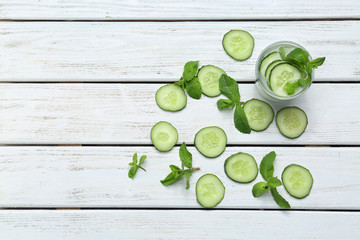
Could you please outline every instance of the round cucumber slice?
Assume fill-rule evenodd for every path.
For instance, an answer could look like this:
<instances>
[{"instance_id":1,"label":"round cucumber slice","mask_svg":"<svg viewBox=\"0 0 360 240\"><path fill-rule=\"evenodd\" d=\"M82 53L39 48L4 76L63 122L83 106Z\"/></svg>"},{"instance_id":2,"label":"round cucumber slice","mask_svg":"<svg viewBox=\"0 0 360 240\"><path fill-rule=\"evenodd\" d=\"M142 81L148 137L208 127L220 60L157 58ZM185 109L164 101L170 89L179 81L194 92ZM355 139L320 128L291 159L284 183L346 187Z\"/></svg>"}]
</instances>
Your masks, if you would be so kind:
<instances>
[{"instance_id":1,"label":"round cucumber slice","mask_svg":"<svg viewBox=\"0 0 360 240\"><path fill-rule=\"evenodd\" d=\"M167 85L160 87L156 93L155 97L157 105L164 110L169 111L177 111L181 110L185 107L187 102L187 98L183 89L179 86L177 86L173 84L167 84Z\"/></svg>"},{"instance_id":2,"label":"round cucumber slice","mask_svg":"<svg viewBox=\"0 0 360 240\"><path fill-rule=\"evenodd\" d=\"M297 107L285 107L278 111L276 117L276 124L281 134L288 138L292 138L291 139L299 137L304 132L306 128L308 123L308 119L307 116L303 110Z\"/></svg>"},{"instance_id":3,"label":"round cucumber slice","mask_svg":"<svg viewBox=\"0 0 360 240\"><path fill-rule=\"evenodd\" d=\"M196 184L196 195L198 203L202 206L206 208L210 208L214 207L220 203L224 197L225 192L225 188L223 184L219 178L213 174L206 174L201 177L198 180Z\"/></svg>"},{"instance_id":4,"label":"round cucumber slice","mask_svg":"<svg viewBox=\"0 0 360 240\"><path fill-rule=\"evenodd\" d=\"M293 164L291 164L285 168L282 174L282 180L285 188L288 193L292 196L296 198L304 198L309 195L310 192L313 184L313 178L309 170L299 165Z\"/></svg>"},{"instance_id":5,"label":"round cucumber slice","mask_svg":"<svg viewBox=\"0 0 360 240\"><path fill-rule=\"evenodd\" d=\"M225 160L224 166L226 175L231 179L237 182L243 183L247 183L251 182L257 177L258 171L258 167L254 157L249 154L240 152L241 153L234 154L229 157Z\"/></svg>"},{"instance_id":6,"label":"round cucumber slice","mask_svg":"<svg viewBox=\"0 0 360 240\"><path fill-rule=\"evenodd\" d=\"M160 151L170 151L178 141L178 133L175 127L169 123L165 121L161 121L157 123L156 123L151 130L151 140L156 149Z\"/></svg>"},{"instance_id":7,"label":"round cucumber slice","mask_svg":"<svg viewBox=\"0 0 360 240\"><path fill-rule=\"evenodd\" d=\"M216 126L209 126L211 127L206 127L198 131L195 137L194 143L199 152L205 156L210 158L214 158L222 154L224 151L226 147L227 141L227 137L224 131L220 128Z\"/></svg>"},{"instance_id":8,"label":"round cucumber slice","mask_svg":"<svg viewBox=\"0 0 360 240\"><path fill-rule=\"evenodd\" d=\"M240 61L248 59L252 54L254 46L254 39L251 34L246 31L240 30L232 30L230 31L224 35L222 43L224 49L229 56L236 60Z\"/></svg>"},{"instance_id":9,"label":"round cucumber slice","mask_svg":"<svg viewBox=\"0 0 360 240\"><path fill-rule=\"evenodd\" d=\"M270 86L272 90L276 95L285 97L289 96L286 91L285 88L286 83L291 82L298 81L301 77L301 73L299 69L287 63L284 63L276 65L271 71L269 77L270 81Z\"/></svg>"},{"instance_id":10,"label":"round cucumber slice","mask_svg":"<svg viewBox=\"0 0 360 240\"><path fill-rule=\"evenodd\" d=\"M243 107L251 129L255 131L262 131L268 128L268 127L271 123L273 120L274 116L274 112L271 106L267 103L261 100L257 99L251 99L245 103Z\"/></svg>"},{"instance_id":11,"label":"round cucumber slice","mask_svg":"<svg viewBox=\"0 0 360 240\"><path fill-rule=\"evenodd\" d=\"M206 65L201 68L198 73L198 78L201 85L202 91L206 96L213 97L218 96L220 95L219 82L220 77L222 74L226 74L223 70L215 66L211 65Z\"/></svg>"},{"instance_id":12,"label":"round cucumber slice","mask_svg":"<svg viewBox=\"0 0 360 240\"><path fill-rule=\"evenodd\" d=\"M275 51L267 55L261 62L260 67L259 69L262 76L265 77L265 74L266 70L270 64L274 62L274 61L281 60L281 56L280 56L279 52Z\"/></svg>"},{"instance_id":13,"label":"round cucumber slice","mask_svg":"<svg viewBox=\"0 0 360 240\"><path fill-rule=\"evenodd\" d=\"M269 76L272 69L277 65L281 63L283 63L285 62L281 60L278 60L274 61L267 66L269 67L267 67L265 72L265 76L269 82Z\"/></svg>"}]
</instances>

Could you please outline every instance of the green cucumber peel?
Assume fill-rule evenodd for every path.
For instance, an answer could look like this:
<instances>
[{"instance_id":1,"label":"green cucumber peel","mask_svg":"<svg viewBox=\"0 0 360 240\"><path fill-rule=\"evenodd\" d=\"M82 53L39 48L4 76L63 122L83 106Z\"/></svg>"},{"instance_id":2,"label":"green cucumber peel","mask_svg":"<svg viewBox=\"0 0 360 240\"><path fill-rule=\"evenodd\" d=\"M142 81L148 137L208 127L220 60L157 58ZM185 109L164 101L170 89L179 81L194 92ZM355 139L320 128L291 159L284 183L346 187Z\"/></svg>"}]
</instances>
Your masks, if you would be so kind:
<instances>
[{"instance_id":1,"label":"green cucumber peel","mask_svg":"<svg viewBox=\"0 0 360 240\"><path fill-rule=\"evenodd\" d=\"M186 146L187 145L183 142L179 150L179 156L182 163L182 167L181 168L175 165L170 165L171 172L162 180L160 182L165 186L171 185L181 179L185 176L186 182L187 182L186 186L186 190L190 188L190 178L193 172L201 169L199 168L193 168L192 165L192 154L187 150ZM187 169L184 168L186 167Z\"/></svg>"},{"instance_id":2,"label":"green cucumber peel","mask_svg":"<svg viewBox=\"0 0 360 240\"><path fill-rule=\"evenodd\" d=\"M132 179L134 178L136 174L138 169L140 168L145 171L146 171L141 165L145 160L147 157L146 155L142 155L139 161L138 160L137 154L136 152L133 156L133 161L129 163L129 167L130 165L131 167L128 173L128 177Z\"/></svg>"}]
</instances>

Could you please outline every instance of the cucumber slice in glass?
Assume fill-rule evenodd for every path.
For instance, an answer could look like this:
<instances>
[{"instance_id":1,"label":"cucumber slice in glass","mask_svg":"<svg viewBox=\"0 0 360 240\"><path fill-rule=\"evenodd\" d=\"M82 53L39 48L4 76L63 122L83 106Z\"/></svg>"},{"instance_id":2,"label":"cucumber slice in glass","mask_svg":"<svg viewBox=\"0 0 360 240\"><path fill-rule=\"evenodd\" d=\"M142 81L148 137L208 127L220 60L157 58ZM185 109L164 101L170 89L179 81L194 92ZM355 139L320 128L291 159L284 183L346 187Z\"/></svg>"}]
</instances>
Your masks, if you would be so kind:
<instances>
[{"instance_id":1,"label":"cucumber slice in glass","mask_svg":"<svg viewBox=\"0 0 360 240\"><path fill-rule=\"evenodd\" d=\"M301 71L297 68L287 63L283 63L277 65L271 70L269 78L270 80L270 86L272 90L276 95L284 97L289 96L286 91L285 88L286 83L298 81L301 77Z\"/></svg>"}]
</instances>

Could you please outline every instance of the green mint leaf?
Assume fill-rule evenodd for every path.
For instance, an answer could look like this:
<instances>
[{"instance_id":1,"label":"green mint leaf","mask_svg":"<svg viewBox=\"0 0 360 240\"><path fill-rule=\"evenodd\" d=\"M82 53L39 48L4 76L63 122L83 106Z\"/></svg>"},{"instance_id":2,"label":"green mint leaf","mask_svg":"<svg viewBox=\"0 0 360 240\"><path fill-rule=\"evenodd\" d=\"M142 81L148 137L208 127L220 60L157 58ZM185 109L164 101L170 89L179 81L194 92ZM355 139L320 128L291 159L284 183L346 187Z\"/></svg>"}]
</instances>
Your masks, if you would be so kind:
<instances>
[{"instance_id":1,"label":"green mint leaf","mask_svg":"<svg viewBox=\"0 0 360 240\"><path fill-rule=\"evenodd\" d=\"M186 80L184 81L189 81L193 79L195 76L197 72L198 68L199 61L189 61L184 65L183 78Z\"/></svg>"},{"instance_id":2,"label":"green mint leaf","mask_svg":"<svg viewBox=\"0 0 360 240\"><path fill-rule=\"evenodd\" d=\"M201 84L200 83L197 77L194 77L194 78L187 82L186 81L185 87L186 85L186 90L190 97L196 99L200 99L202 94Z\"/></svg>"},{"instance_id":3,"label":"green mint leaf","mask_svg":"<svg viewBox=\"0 0 360 240\"><path fill-rule=\"evenodd\" d=\"M310 68L314 68L316 69L324 63L325 59L325 57L320 57L322 58L317 58L313 60L310 62L309 61L309 65L312 67Z\"/></svg>"},{"instance_id":4,"label":"green mint leaf","mask_svg":"<svg viewBox=\"0 0 360 240\"><path fill-rule=\"evenodd\" d=\"M285 61L293 61L301 64L302 65L307 64L305 63L309 62L309 53L304 50L300 48L295 48L295 49L288 53L285 59L287 60Z\"/></svg>"},{"instance_id":5,"label":"green mint leaf","mask_svg":"<svg viewBox=\"0 0 360 240\"><path fill-rule=\"evenodd\" d=\"M248 134L251 132L251 129L249 125L248 120L245 113L243 109L240 105L237 105L235 109L234 116L234 122L235 126L240 132Z\"/></svg>"},{"instance_id":6,"label":"green mint leaf","mask_svg":"<svg viewBox=\"0 0 360 240\"><path fill-rule=\"evenodd\" d=\"M187 191L190 187L190 175L191 177L193 170L191 169L186 170L184 171L184 175L186 179L187 183L186 187Z\"/></svg>"},{"instance_id":7,"label":"green mint leaf","mask_svg":"<svg viewBox=\"0 0 360 240\"><path fill-rule=\"evenodd\" d=\"M255 184L252 189L252 193L254 197L258 197L262 195L264 192L269 190L269 187L267 183L265 182L259 182Z\"/></svg>"},{"instance_id":8,"label":"green mint leaf","mask_svg":"<svg viewBox=\"0 0 360 240\"><path fill-rule=\"evenodd\" d=\"M286 51L284 47L280 47L279 50L280 55L282 60L285 60L286 58Z\"/></svg>"},{"instance_id":9,"label":"green mint leaf","mask_svg":"<svg viewBox=\"0 0 360 240\"><path fill-rule=\"evenodd\" d=\"M288 95L291 95L295 93L295 91L299 86L299 82L297 81L293 81L291 82L286 82L284 86L284 88Z\"/></svg>"},{"instance_id":10,"label":"green mint leaf","mask_svg":"<svg viewBox=\"0 0 360 240\"><path fill-rule=\"evenodd\" d=\"M221 110L231 108L231 109L234 108L235 105L232 100L228 99L219 99L217 102L217 106L219 110Z\"/></svg>"},{"instance_id":11,"label":"green mint leaf","mask_svg":"<svg viewBox=\"0 0 360 240\"><path fill-rule=\"evenodd\" d=\"M275 201L278 205L279 206L285 209L289 209L291 208L289 203L279 194L276 188L271 188L271 193Z\"/></svg>"},{"instance_id":12,"label":"green mint leaf","mask_svg":"<svg viewBox=\"0 0 360 240\"><path fill-rule=\"evenodd\" d=\"M181 146L179 150L179 155L182 162L182 165L188 168L192 168L192 154L187 150L185 142L184 141L181 145Z\"/></svg>"},{"instance_id":13,"label":"green mint leaf","mask_svg":"<svg viewBox=\"0 0 360 240\"><path fill-rule=\"evenodd\" d=\"M137 158L138 160L137 155L137 153L134 153L133 158L133 164L136 165L137 163Z\"/></svg>"},{"instance_id":14,"label":"green mint leaf","mask_svg":"<svg viewBox=\"0 0 360 240\"><path fill-rule=\"evenodd\" d=\"M311 72L310 74L304 71L303 70L301 78L298 81L299 85L305 87L311 84Z\"/></svg>"},{"instance_id":15,"label":"green mint leaf","mask_svg":"<svg viewBox=\"0 0 360 240\"><path fill-rule=\"evenodd\" d=\"M128 177L132 179L133 179L139 167L140 166L135 165L132 167L131 168L128 173Z\"/></svg>"},{"instance_id":16,"label":"green mint leaf","mask_svg":"<svg viewBox=\"0 0 360 240\"><path fill-rule=\"evenodd\" d=\"M225 74L223 74L220 76L219 83L219 87L222 94L227 97L231 100L236 104L240 104L240 96L238 87L238 83L233 79Z\"/></svg>"},{"instance_id":17,"label":"green mint leaf","mask_svg":"<svg viewBox=\"0 0 360 240\"><path fill-rule=\"evenodd\" d=\"M267 181L269 186L272 188L275 188L282 185L282 183L278 178L274 177L269 177Z\"/></svg>"},{"instance_id":18,"label":"green mint leaf","mask_svg":"<svg viewBox=\"0 0 360 240\"><path fill-rule=\"evenodd\" d=\"M172 184L182 178L183 174L183 170L178 167L174 165L170 165L171 173L164 179L160 181L164 186L167 186Z\"/></svg>"},{"instance_id":19,"label":"green mint leaf","mask_svg":"<svg viewBox=\"0 0 360 240\"><path fill-rule=\"evenodd\" d=\"M263 178L264 178L267 182L270 177L273 177L274 168L273 164L276 157L276 153L273 151L264 156L260 164L260 172Z\"/></svg>"},{"instance_id":20,"label":"green mint leaf","mask_svg":"<svg viewBox=\"0 0 360 240\"><path fill-rule=\"evenodd\" d=\"M139 161L139 165L141 165L147 157L146 155L142 155Z\"/></svg>"}]
</instances>

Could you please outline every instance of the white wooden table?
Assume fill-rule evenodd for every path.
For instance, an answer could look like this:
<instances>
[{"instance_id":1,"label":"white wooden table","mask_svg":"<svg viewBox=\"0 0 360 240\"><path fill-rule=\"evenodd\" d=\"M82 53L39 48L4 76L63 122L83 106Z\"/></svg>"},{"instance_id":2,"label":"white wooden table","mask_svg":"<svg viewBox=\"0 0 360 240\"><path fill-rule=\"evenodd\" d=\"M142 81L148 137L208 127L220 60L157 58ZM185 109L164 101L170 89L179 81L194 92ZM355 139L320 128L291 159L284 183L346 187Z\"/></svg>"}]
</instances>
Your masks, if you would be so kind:
<instances>
[{"instance_id":1,"label":"white wooden table","mask_svg":"<svg viewBox=\"0 0 360 240\"><path fill-rule=\"evenodd\" d=\"M360 239L360 1L354 0L289 1L243 0L214 1L206 0L191 1L99 0L0 0L0 238L5 240L18 239L245 239ZM172 113L162 111L154 101L154 93L164 83L176 81L181 75L184 62L200 59L200 65L213 64L222 68L238 81L242 99L261 98L254 87L256 59L264 47L278 40L291 40L305 46L314 57L326 56L326 64L317 70L315 82L305 95L289 103L273 104L275 111L286 105L295 105L304 109L309 117L308 129L299 139L289 140L280 135L274 123L265 132L243 135L235 130L230 113L219 112L216 107L217 99L204 97L199 101L188 99L188 105L183 111ZM298 163L310 169L315 180L311 194L303 200L292 199L281 187L280 192L292 205L292 210L284 211L276 205L269 194L255 200L251 194L252 184L236 184L226 177L223 170L223 162L226 157L238 151L248 152L254 156L259 164L263 155L273 150L277 152L275 175L279 176L283 168L290 163ZM202 168L192 176L190 190L185 190L183 181L166 188L158 182L168 174L168 164L179 164L178 147L167 153L159 153L151 144L149 136L151 127L159 120L169 121L178 129L181 142L185 140L194 156L194 164ZM206 159L193 148L193 136L201 127L217 124L227 132L229 145L224 154L215 159ZM196 201L194 187L198 177L207 172L217 174L226 187L225 199L213 210L203 210ZM243 62L236 62L226 55L221 46L221 38L229 29L245 29L255 37L255 48L251 58ZM134 180L127 178L128 164L134 151L149 156L144 165L148 171L138 173Z\"/></svg>"}]
</instances>

